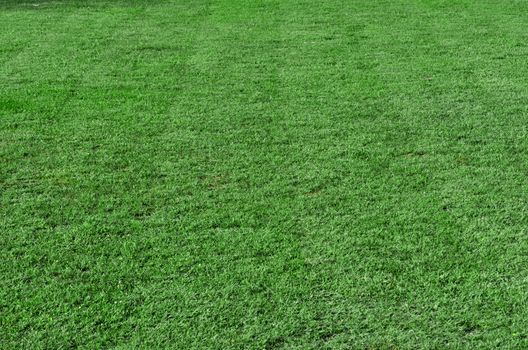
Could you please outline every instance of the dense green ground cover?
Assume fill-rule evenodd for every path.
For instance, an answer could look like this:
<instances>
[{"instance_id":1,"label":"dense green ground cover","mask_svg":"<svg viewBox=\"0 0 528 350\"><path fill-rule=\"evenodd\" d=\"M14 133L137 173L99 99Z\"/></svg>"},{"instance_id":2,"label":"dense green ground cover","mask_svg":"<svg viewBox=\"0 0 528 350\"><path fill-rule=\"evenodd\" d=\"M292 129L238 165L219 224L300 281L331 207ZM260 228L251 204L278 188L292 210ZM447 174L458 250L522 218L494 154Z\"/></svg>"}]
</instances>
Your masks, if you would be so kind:
<instances>
[{"instance_id":1,"label":"dense green ground cover","mask_svg":"<svg viewBox=\"0 0 528 350\"><path fill-rule=\"evenodd\" d=\"M276 0L71 1L4 0L0 5L0 347L4 349L114 348L254 349L528 348L528 31L528 3L524 1L415 0L359 1Z\"/></svg>"}]
</instances>

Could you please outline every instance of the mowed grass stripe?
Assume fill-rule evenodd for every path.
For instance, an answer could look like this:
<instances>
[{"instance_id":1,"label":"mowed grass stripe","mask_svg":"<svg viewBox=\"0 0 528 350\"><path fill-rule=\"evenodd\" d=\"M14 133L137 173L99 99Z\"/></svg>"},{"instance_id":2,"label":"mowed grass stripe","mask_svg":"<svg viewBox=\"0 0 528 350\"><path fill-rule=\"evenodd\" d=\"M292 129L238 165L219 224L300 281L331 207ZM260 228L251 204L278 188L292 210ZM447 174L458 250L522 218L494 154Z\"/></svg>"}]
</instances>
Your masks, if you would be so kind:
<instances>
[{"instance_id":1,"label":"mowed grass stripe","mask_svg":"<svg viewBox=\"0 0 528 350\"><path fill-rule=\"evenodd\" d=\"M180 349L523 348L526 343L526 242L526 88L524 73L526 5L518 1L489 2L463 1L204 1L38 1L26 3L4 0L0 9L0 101L0 228L2 265L0 269L0 348L176 348Z\"/></svg>"}]
</instances>

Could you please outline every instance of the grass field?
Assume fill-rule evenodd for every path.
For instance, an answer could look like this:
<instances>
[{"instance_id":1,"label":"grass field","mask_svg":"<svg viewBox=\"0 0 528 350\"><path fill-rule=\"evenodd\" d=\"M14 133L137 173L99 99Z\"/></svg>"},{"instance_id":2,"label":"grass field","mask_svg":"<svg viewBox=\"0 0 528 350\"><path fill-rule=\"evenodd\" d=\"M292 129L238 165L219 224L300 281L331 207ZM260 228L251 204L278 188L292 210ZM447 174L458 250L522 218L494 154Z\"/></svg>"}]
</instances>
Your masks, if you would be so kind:
<instances>
[{"instance_id":1,"label":"grass field","mask_svg":"<svg viewBox=\"0 0 528 350\"><path fill-rule=\"evenodd\" d=\"M0 349L432 349L528 348L528 2L519 0L324 0L166 0L79 1L0 0Z\"/></svg>"}]
</instances>

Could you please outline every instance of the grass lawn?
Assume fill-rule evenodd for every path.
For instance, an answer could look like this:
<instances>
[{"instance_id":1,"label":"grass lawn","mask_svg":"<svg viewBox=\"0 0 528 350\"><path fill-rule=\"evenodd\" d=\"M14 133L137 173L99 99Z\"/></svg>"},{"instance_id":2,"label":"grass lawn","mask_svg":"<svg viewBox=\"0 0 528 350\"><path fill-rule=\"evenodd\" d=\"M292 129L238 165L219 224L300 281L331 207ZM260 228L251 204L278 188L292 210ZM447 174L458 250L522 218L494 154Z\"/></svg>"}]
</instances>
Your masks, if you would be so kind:
<instances>
[{"instance_id":1,"label":"grass lawn","mask_svg":"<svg viewBox=\"0 0 528 350\"><path fill-rule=\"evenodd\" d=\"M528 345L528 2L517 0L325 0L0 0L0 349L432 349L522 349Z\"/></svg>"}]
</instances>

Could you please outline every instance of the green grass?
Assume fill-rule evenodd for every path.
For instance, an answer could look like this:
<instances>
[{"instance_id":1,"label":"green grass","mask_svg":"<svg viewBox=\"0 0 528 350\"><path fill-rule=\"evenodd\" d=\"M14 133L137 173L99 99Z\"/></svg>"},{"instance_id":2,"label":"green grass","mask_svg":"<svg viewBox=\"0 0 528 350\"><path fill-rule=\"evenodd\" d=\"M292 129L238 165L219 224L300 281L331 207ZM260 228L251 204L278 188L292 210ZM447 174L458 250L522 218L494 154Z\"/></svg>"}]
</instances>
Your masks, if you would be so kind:
<instances>
[{"instance_id":1,"label":"green grass","mask_svg":"<svg viewBox=\"0 0 528 350\"><path fill-rule=\"evenodd\" d=\"M377 0L265 0L78 1L2 0L0 10L0 349L157 349L362 349L491 348L518 349L528 347L528 212L528 2L517 0Z\"/></svg>"}]
</instances>

